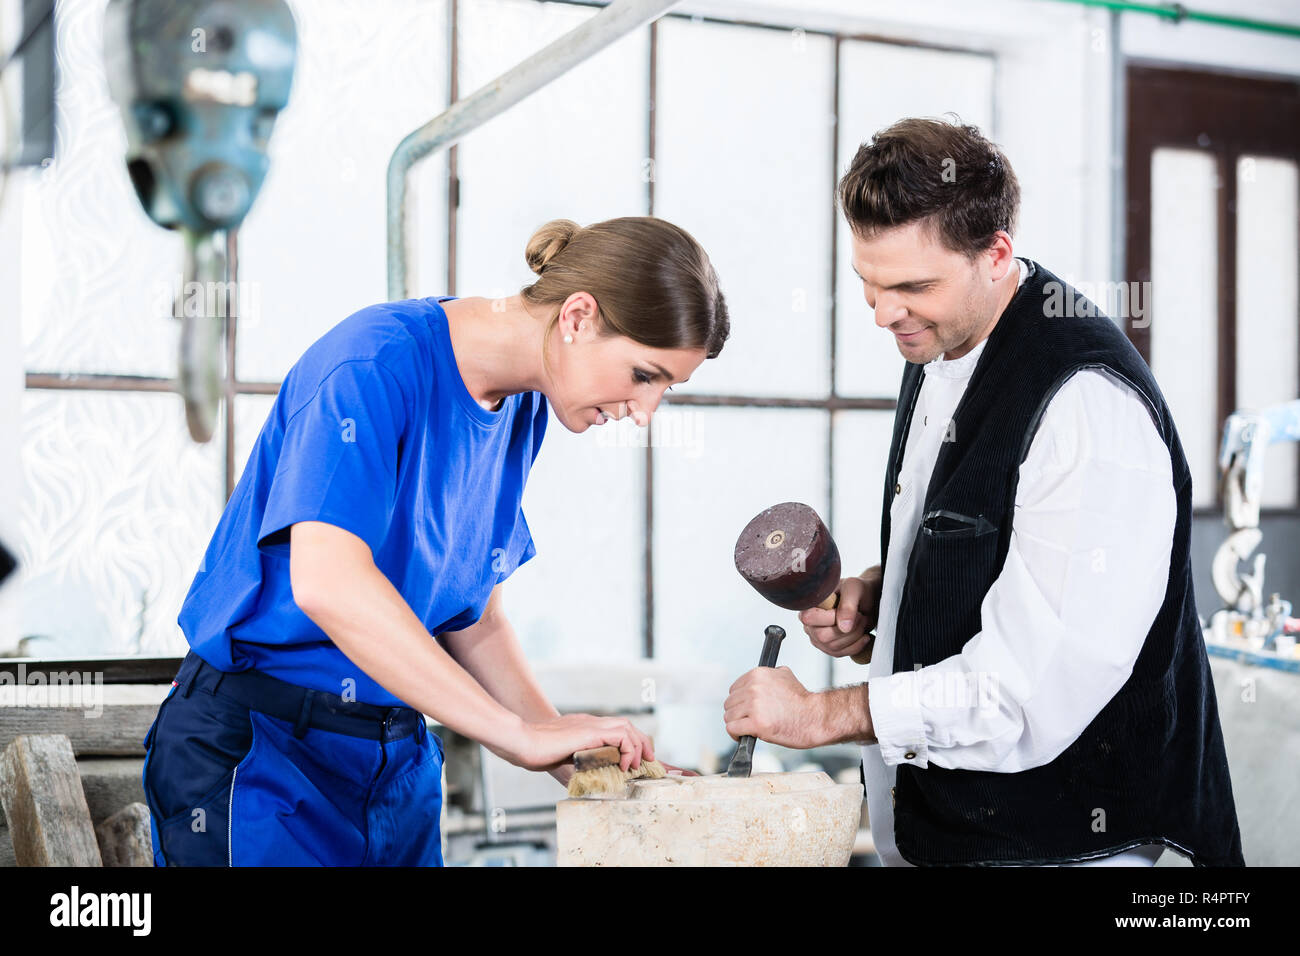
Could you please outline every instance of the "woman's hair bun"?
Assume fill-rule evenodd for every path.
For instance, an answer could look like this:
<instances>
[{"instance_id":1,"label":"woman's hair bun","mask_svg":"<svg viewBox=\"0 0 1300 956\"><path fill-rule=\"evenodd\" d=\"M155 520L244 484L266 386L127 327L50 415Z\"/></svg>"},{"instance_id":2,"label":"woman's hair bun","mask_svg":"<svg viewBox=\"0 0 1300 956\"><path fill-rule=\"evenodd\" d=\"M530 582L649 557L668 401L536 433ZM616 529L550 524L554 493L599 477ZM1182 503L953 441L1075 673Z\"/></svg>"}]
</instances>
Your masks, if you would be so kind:
<instances>
[{"instance_id":1,"label":"woman's hair bun","mask_svg":"<svg viewBox=\"0 0 1300 956\"><path fill-rule=\"evenodd\" d=\"M526 261L533 272L540 275L545 266L568 245L581 228L576 222L566 219L559 219L550 221L539 227L528 241L525 252Z\"/></svg>"}]
</instances>

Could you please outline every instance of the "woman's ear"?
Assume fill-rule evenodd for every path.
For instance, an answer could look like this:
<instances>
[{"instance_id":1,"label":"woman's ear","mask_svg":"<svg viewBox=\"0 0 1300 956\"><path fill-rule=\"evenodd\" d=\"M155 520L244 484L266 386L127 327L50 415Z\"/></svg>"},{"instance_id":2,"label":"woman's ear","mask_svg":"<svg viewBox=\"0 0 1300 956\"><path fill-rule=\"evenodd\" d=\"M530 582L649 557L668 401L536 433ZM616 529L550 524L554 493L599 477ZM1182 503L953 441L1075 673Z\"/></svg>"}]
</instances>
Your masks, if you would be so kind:
<instances>
[{"instance_id":1,"label":"woman's ear","mask_svg":"<svg viewBox=\"0 0 1300 956\"><path fill-rule=\"evenodd\" d=\"M588 292L575 292L567 298L561 309L561 324L563 334L591 336L599 332L599 310L595 299Z\"/></svg>"}]
</instances>

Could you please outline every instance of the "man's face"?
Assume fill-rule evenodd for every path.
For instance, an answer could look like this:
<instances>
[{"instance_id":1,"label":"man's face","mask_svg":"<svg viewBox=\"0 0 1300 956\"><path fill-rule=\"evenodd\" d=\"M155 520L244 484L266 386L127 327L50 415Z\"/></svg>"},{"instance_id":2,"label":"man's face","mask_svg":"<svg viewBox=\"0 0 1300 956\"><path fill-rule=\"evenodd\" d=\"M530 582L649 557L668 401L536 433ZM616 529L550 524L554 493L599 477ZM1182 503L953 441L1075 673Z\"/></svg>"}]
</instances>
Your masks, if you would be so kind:
<instances>
[{"instance_id":1,"label":"man's face","mask_svg":"<svg viewBox=\"0 0 1300 956\"><path fill-rule=\"evenodd\" d=\"M973 260L948 248L920 221L880 232L869 240L852 235L852 264L863 285L864 298L875 313L875 323L893 334L900 352L909 363L924 364L942 355L950 359L966 354L986 336L998 318L998 301L992 275L995 259L984 254Z\"/></svg>"}]
</instances>

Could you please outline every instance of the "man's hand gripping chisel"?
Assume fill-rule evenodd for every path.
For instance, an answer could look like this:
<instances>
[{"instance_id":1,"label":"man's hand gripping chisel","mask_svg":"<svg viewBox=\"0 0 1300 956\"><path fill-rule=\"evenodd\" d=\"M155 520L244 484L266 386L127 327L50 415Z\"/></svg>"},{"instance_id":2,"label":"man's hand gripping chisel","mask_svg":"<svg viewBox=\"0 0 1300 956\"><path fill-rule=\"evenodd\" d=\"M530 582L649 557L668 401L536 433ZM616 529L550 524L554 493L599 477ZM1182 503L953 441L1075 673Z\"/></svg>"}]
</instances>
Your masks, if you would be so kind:
<instances>
[{"instance_id":1,"label":"man's hand gripping chisel","mask_svg":"<svg viewBox=\"0 0 1300 956\"><path fill-rule=\"evenodd\" d=\"M727 770L726 777L750 777L752 769L752 758L756 737L747 735L742 737ZM769 625L765 630L765 640L759 664L760 667L775 667L781 644L786 635L784 629L776 625Z\"/></svg>"}]
</instances>

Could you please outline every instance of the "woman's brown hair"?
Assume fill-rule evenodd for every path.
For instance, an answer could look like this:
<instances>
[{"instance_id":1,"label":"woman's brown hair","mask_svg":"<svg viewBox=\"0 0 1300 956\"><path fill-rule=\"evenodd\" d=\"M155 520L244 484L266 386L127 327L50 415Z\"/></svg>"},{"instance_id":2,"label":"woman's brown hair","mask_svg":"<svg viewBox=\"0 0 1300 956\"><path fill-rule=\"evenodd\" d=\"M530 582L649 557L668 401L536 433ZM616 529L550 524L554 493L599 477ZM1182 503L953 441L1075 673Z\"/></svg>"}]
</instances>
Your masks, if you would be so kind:
<instances>
[{"instance_id":1,"label":"woman's brown hair","mask_svg":"<svg viewBox=\"0 0 1300 956\"><path fill-rule=\"evenodd\" d=\"M687 231L657 217L621 217L582 227L568 219L553 220L539 227L527 244L525 258L539 279L519 291L526 302L557 309L546 331L546 342L558 318L558 309L574 292L588 292L597 302L605 334L620 334L648 347L666 349L705 349L709 359L718 356L729 334L729 315L716 273L703 249Z\"/></svg>"}]
</instances>

